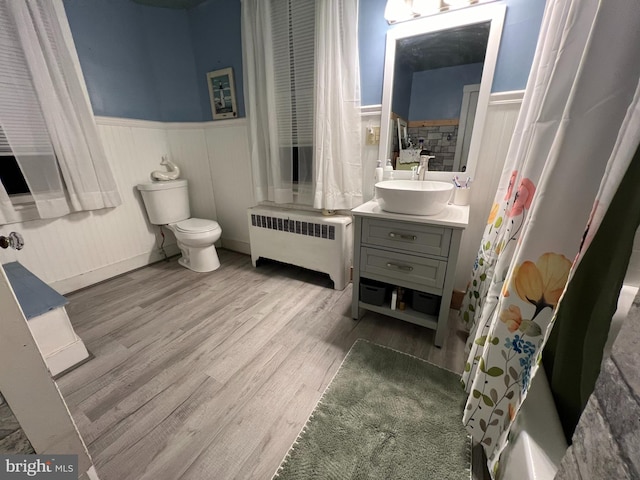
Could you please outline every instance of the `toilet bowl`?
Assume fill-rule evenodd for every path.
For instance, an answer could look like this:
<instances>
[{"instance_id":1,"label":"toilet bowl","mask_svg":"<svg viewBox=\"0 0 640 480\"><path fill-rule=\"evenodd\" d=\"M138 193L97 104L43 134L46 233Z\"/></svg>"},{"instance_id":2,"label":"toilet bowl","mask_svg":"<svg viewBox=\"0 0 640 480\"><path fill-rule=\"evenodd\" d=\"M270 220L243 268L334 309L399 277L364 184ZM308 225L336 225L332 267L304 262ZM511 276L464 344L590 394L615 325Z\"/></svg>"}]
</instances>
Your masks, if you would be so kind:
<instances>
[{"instance_id":1,"label":"toilet bowl","mask_svg":"<svg viewBox=\"0 0 640 480\"><path fill-rule=\"evenodd\" d=\"M182 254L179 263L185 267L197 272L209 272L215 270L220 267L219 259L214 244L220 237L222 231L218 223L212 220L194 218L190 218L179 222L166 225L174 234Z\"/></svg>"},{"instance_id":2,"label":"toilet bowl","mask_svg":"<svg viewBox=\"0 0 640 480\"><path fill-rule=\"evenodd\" d=\"M194 218L190 218L190 210L188 196L188 185L186 180L157 181L140 184L136 187L141 193L149 219L152 224L165 226L173 232L182 255L178 262L186 268L198 272L209 272L221 267L214 243L220 238L222 231L218 223L213 220Z\"/></svg>"}]
</instances>

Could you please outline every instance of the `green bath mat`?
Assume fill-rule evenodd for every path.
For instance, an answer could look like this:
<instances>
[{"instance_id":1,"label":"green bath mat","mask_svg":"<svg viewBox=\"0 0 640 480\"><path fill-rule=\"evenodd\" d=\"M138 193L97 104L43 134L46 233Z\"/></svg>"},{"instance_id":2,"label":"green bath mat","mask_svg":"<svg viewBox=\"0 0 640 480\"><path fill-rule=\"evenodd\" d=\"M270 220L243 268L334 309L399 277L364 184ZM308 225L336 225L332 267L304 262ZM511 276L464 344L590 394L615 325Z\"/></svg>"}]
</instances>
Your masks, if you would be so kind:
<instances>
[{"instance_id":1,"label":"green bath mat","mask_svg":"<svg viewBox=\"0 0 640 480\"><path fill-rule=\"evenodd\" d=\"M354 345L274 476L277 480L340 479L412 479L457 480L470 478L470 442L461 421L466 395L461 387L458 375L417 358L358 339Z\"/></svg>"}]
</instances>

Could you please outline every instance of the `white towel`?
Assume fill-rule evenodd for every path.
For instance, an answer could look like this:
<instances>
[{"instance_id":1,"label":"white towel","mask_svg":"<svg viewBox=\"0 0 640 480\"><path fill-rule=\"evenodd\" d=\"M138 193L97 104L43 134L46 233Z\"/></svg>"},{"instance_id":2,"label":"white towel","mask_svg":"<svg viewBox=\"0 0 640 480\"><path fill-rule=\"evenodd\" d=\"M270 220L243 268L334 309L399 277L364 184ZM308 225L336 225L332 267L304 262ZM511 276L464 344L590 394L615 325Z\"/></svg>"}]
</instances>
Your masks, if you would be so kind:
<instances>
[{"instance_id":1,"label":"white towel","mask_svg":"<svg viewBox=\"0 0 640 480\"><path fill-rule=\"evenodd\" d=\"M400 155L397 161L402 164L419 163L420 159L420 150L416 149L406 149L400 151Z\"/></svg>"}]
</instances>

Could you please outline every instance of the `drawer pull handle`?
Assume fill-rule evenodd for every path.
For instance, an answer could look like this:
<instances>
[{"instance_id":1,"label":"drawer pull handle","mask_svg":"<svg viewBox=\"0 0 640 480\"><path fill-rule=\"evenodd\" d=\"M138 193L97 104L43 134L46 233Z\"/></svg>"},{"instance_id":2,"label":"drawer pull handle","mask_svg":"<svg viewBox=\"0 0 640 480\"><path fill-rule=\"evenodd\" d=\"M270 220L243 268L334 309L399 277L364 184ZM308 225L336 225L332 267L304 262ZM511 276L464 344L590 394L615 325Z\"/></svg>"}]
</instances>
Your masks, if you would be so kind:
<instances>
[{"instance_id":1,"label":"drawer pull handle","mask_svg":"<svg viewBox=\"0 0 640 480\"><path fill-rule=\"evenodd\" d=\"M390 232L388 236L395 239L397 238L407 240L415 241L417 238L417 236L413 235L394 233L396 232Z\"/></svg>"},{"instance_id":2,"label":"drawer pull handle","mask_svg":"<svg viewBox=\"0 0 640 480\"><path fill-rule=\"evenodd\" d=\"M386 265L388 269L389 268L405 271L411 271L413 270L413 266L395 264L393 263L387 263Z\"/></svg>"}]
</instances>

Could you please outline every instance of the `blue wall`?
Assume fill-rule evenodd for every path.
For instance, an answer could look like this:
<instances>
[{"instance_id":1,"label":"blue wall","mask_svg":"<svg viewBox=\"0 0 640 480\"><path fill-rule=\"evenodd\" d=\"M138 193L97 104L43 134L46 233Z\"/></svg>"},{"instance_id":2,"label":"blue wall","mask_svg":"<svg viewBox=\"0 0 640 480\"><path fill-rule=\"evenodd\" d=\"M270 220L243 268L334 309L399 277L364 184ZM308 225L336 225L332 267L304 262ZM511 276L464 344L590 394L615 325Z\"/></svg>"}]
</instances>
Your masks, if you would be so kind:
<instances>
[{"instance_id":1,"label":"blue wall","mask_svg":"<svg viewBox=\"0 0 640 480\"><path fill-rule=\"evenodd\" d=\"M394 74L394 79L392 99L392 112L396 114L405 120L409 120L412 85L414 78L414 72L408 66L400 65L396 67Z\"/></svg>"},{"instance_id":2,"label":"blue wall","mask_svg":"<svg viewBox=\"0 0 640 480\"><path fill-rule=\"evenodd\" d=\"M63 0L94 110L97 115L165 121L199 121L212 119L205 72L230 66L234 69L239 116L245 116L240 21L241 0L210 0L188 11L148 7L125 0ZM493 87L494 92L521 89L525 87L536 44L546 0L503 0L508 7ZM390 28L383 16L386 0L361 0L359 18L360 61L362 105L381 104L386 32Z\"/></svg>"},{"instance_id":3,"label":"blue wall","mask_svg":"<svg viewBox=\"0 0 640 480\"><path fill-rule=\"evenodd\" d=\"M94 1L80 0L63 0L95 115L166 121L191 121L203 119L202 104L196 84L196 64L191 44L188 19L186 11L147 7L125 0Z\"/></svg>"},{"instance_id":4,"label":"blue wall","mask_svg":"<svg viewBox=\"0 0 640 480\"><path fill-rule=\"evenodd\" d=\"M532 62L546 0L504 0L503 3L507 5L507 10L492 90L494 92L524 89ZM361 0L359 16L359 40L361 71L361 96L363 105L373 105L382 103L382 90L386 36L387 31L396 26L389 26L384 19L384 10L387 0Z\"/></svg>"},{"instance_id":5,"label":"blue wall","mask_svg":"<svg viewBox=\"0 0 640 480\"><path fill-rule=\"evenodd\" d=\"M239 0L210 0L188 11L189 25L196 65L198 89L204 113L204 120L212 120L212 116L208 88L206 81L206 73L215 70L232 66L234 74L237 106L240 118L245 116L243 88L242 50L241 27L241 4Z\"/></svg>"},{"instance_id":6,"label":"blue wall","mask_svg":"<svg viewBox=\"0 0 640 480\"><path fill-rule=\"evenodd\" d=\"M533 59L543 16L546 0L508 0L504 3L508 5L494 78L492 92L498 92L518 90L525 88Z\"/></svg>"},{"instance_id":7,"label":"blue wall","mask_svg":"<svg viewBox=\"0 0 640 480\"><path fill-rule=\"evenodd\" d=\"M384 12L387 0L360 0L358 32L361 82L361 105L374 105L382 103L382 92L384 60L386 45L386 32L390 28L384 17Z\"/></svg>"},{"instance_id":8,"label":"blue wall","mask_svg":"<svg viewBox=\"0 0 640 480\"><path fill-rule=\"evenodd\" d=\"M459 119L464 86L481 82L483 63L470 64L424 71L414 73L413 78L408 121L421 120Z\"/></svg>"},{"instance_id":9,"label":"blue wall","mask_svg":"<svg viewBox=\"0 0 640 480\"><path fill-rule=\"evenodd\" d=\"M198 95L196 78L196 65L191 43L188 19L183 11L160 8L145 8L142 20L146 43L146 49L149 54L152 75L155 80L160 108L160 119L164 121L184 121L199 120L203 118L202 102Z\"/></svg>"}]
</instances>

